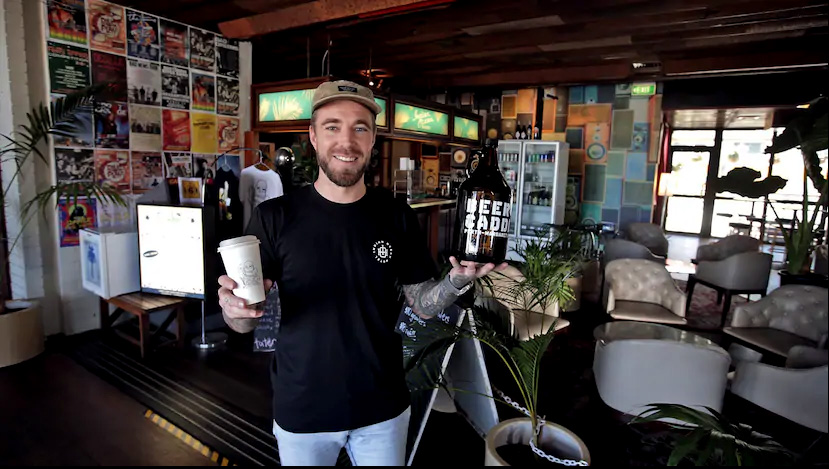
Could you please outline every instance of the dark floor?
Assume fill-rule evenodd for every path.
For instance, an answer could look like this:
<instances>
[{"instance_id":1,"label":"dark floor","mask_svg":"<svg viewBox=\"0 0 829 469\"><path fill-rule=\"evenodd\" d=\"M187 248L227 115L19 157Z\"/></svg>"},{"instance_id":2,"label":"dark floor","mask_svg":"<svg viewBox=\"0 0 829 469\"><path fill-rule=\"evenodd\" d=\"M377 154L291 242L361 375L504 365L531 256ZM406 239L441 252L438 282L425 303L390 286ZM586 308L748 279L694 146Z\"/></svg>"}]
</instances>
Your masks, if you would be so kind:
<instances>
[{"instance_id":1,"label":"dark floor","mask_svg":"<svg viewBox=\"0 0 829 469\"><path fill-rule=\"evenodd\" d=\"M37 465L180 465L192 466L215 465L210 460L144 417L147 408L90 372L65 355L50 352L27 362L0 370L0 466Z\"/></svg>"}]
</instances>

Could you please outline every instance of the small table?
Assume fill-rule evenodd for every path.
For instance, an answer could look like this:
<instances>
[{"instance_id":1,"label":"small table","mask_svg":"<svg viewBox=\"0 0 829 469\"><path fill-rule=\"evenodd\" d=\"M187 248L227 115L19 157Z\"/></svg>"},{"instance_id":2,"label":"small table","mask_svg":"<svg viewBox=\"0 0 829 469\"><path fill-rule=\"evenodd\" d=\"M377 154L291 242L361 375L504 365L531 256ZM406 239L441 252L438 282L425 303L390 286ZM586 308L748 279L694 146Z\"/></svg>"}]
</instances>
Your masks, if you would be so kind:
<instances>
[{"instance_id":1,"label":"small table","mask_svg":"<svg viewBox=\"0 0 829 469\"><path fill-rule=\"evenodd\" d=\"M629 321L614 321L597 326L593 333L596 340L605 343L617 340L634 340L649 339L685 343L700 347L714 349L727 355L727 352L718 345L710 340L693 333L668 326L650 323Z\"/></svg>"},{"instance_id":2,"label":"small table","mask_svg":"<svg viewBox=\"0 0 829 469\"><path fill-rule=\"evenodd\" d=\"M185 298L164 296L138 292L100 300L101 330L112 330L126 339L140 347L141 358L144 358L149 349L150 344L155 340L167 329L175 318L177 322L176 338L173 342L181 349L184 345L185 326L184 307L193 300ZM112 328L112 324L125 312L137 316L139 321L139 340ZM152 313L167 309L172 309L165 320L151 335L149 317ZM111 315L109 310L110 304L117 308ZM164 345L170 341L157 344Z\"/></svg>"}]
</instances>

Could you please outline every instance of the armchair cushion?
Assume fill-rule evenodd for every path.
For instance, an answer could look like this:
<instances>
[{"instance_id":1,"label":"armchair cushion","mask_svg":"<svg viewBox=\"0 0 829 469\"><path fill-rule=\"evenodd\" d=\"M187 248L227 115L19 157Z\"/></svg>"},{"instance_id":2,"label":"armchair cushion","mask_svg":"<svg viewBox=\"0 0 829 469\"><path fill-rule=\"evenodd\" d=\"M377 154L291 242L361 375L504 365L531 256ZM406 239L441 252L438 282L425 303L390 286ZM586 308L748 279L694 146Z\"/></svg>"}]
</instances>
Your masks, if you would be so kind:
<instances>
[{"instance_id":1,"label":"armchair cushion","mask_svg":"<svg viewBox=\"0 0 829 469\"><path fill-rule=\"evenodd\" d=\"M609 263L606 270L605 298L606 302L606 311L614 318L678 324L684 324L686 297L677 287L664 266L644 259L619 259Z\"/></svg>"},{"instance_id":2,"label":"armchair cushion","mask_svg":"<svg viewBox=\"0 0 829 469\"><path fill-rule=\"evenodd\" d=\"M627 238L645 246L654 254L660 256L667 256L669 244L660 226L650 223L632 223L626 228Z\"/></svg>"},{"instance_id":3,"label":"armchair cushion","mask_svg":"<svg viewBox=\"0 0 829 469\"><path fill-rule=\"evenodd\" d=\"M758 239L743 235L732 235L721 240L710 244L699 246L696 256L697 261L718 261L743 252L755 252L759 251L760 243Z\"/></svg>"},{"instance_id":4,"label":"armchair cushion","mask_svg":"<svg viewBox=\"0 0 829 469\"><path fill-rule=\"evenodd\" d=\"M735 310L731 324L731 328L769 328L787 332L808 339L812 345L818 344L826 335L829 330L829 293L825 288L803 285L784 285L759 301L738 306Z\"/></svg>"},{"instance_id":5,"label":"armchair cushion","mask_svg":"<svg viewBox=\"0 0 829 469\"><path fill-rule=\"evenodd\" d=\"M789 351L786 363L786 368L813 368L826 365L829 365L829 350L821 349L805 346L794 346Z\"/></svg>"},{"instance_id":6,"label":"armchair cushion","mask_svg":"<svg viewBox=\"0 0 829 469\"><path fill-rule=\"evenodd\" d=\"M726 327L722 331L729 335L745 342L783 357L787 357L790 349L795 346L807 346L814 347L816 342L792 333L771 328L753 327L746 328Z\"/></svg>"},{"instance_id":7,"label":"armchair cushion","mask_svg":"<svg viewBox=\"0 0 829 469\"><path fill-rule=\"evenodd\" d=\"M683 325L687 323L685 318L677 315L669 309L657 304L634 301L622 301L615 301L614 309L609 312L610 316L619 320L630 320L666 324L670 324Z\"/></svg>"},{"instance_id":8,"label":"armchair cushion","mask_svg":"<svg viewBox=\"0 0 829 469\"><path fill-rule=\"evenodd\" d=\"M771 254L756 252L743 252L719 261L702 261L698 263L697 270L695 275L697 279L720 287L732 290L766 290L771 270L772 258Z\"/></svg>"}]
</instances>

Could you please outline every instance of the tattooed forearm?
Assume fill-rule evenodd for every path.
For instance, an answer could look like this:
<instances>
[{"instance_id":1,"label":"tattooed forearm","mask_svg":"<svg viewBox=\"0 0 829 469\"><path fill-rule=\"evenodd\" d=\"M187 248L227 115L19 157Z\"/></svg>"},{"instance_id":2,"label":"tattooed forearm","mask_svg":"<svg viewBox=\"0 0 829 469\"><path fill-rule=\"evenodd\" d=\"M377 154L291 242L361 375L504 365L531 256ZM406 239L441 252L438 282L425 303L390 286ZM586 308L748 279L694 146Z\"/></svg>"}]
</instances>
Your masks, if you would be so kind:
<instances>
[{"instance_id":1,"label":"tattooed forearm","mask_svg":"<svg viewBox=\"0 0 829 469\"><path fill-rule=\"evenodd\" d=\"M402 287L408 303L412 308L415 313L425 318L433 317L457 300L457 290L464 286L473 279L458 275L456 276L447 276L442 280L433 280L424 282L419 284L405 285Z\"/></svg>"}]
</instances>

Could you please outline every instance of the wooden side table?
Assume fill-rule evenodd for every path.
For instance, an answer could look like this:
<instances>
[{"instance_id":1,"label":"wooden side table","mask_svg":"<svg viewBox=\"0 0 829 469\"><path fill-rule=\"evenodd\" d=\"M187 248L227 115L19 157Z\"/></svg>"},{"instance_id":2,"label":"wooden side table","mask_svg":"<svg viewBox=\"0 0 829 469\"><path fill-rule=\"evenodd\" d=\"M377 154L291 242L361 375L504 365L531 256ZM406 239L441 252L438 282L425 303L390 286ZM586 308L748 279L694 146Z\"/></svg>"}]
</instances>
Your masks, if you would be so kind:
<instances>
[{"instance_id":1,"label":"wooden side table","mask_svg":"<svg viewBox=\"0 0 829 469\"><path fill-rule=\"evenodd\" d=\"M184 308L192 300L185 298L164 296L138 292L100 300L101 329L106 331L111 329L129 341L139 346L142 359L144 358L151 344L167 329L174 319L177 319L176 343L179 348L183 348L184 344L185 327ZM112 324L125 312L137 316L139 321L139 340L112 328ZM173 309L161 325L151 335L149 317L152 313L167 309ZM110 315L109 308L110 303L117 309ZM164 342L157 345L164 345Z\"/></svg>"}]
</instances>

